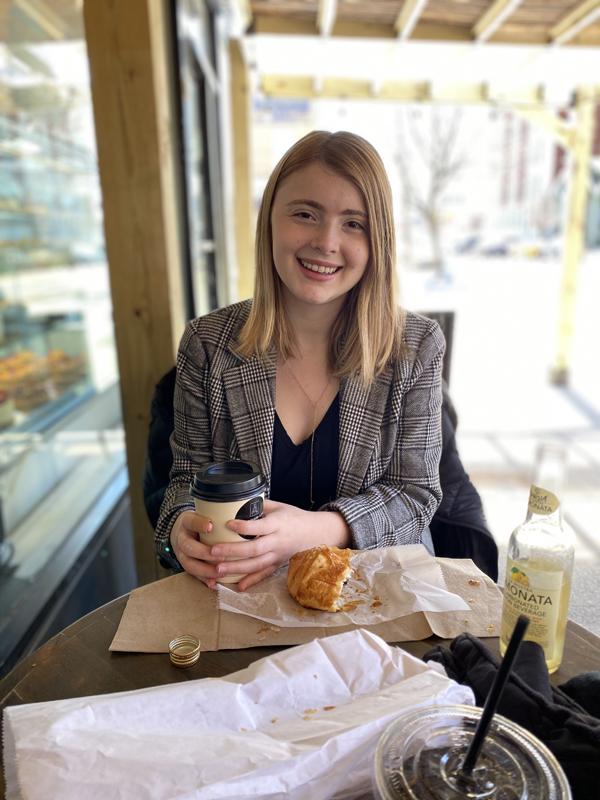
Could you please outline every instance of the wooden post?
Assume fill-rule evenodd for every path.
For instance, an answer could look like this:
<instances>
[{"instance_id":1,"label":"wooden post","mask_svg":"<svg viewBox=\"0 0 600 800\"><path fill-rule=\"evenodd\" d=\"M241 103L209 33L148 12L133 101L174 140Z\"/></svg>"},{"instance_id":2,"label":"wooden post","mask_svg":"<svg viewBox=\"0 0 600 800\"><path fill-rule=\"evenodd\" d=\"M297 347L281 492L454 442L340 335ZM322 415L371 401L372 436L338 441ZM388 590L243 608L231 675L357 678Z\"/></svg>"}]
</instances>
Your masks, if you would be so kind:
<instances>
[{"instance_id":1,"label":"wooden post","mask_svg":"<svg viewBox=\"0 0 600 800\"><path fill-rule=\"evenodd\" d=\"M236 255L238 270L238 288L239 300L252 296L254 279L254 239L252 219L250 116L251 91L248 72L240 40L232 39L229 44L231 83L231 113L233 140L234 181L235 209L235 233Z\"/></svg>"},{"instance_id":2,"label":"wooden post","mask_svg":"<svg viewBox=\"0 0 600 800\"><path fill-rule=\"evenodd\" d=\"M576 94L576 128L573 135L571 153L571 178L569 192L567 218L559 310L557 352L554 365L551 371L551 382L557 385L567 385L569 378L569 360L573 335L577 280L580 262L584 251L588 187L594 122L595 92L588 88L580 88Z\"/></svg>"},{"instance_id":3,"label":"wooden post","mask_svg":"<svg viewBox=\"0 0 600 800\"><path fill-rule=\"evenodd\" d=\"M177 170L174 155L174 117L172 110L167 4L153 0L84 0L84 12L104 213L104 222L113 308L128 465L138 580L143 585L158 575L153 549L153 532L145 514L142 496L142 483L152 391L157 381L174 363L177 345L185 322L178 202Z\"/></svg>"}]
</instances>

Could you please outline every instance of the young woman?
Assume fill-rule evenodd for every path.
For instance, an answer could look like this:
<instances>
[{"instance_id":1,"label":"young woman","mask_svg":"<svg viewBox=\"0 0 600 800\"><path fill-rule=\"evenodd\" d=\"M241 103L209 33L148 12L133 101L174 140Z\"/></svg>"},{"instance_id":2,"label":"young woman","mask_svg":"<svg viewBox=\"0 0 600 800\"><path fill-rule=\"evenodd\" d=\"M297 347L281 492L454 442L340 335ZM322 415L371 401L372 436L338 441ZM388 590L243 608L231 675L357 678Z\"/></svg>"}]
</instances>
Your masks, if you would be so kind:
<instances>
[{"instance_id":1,"label":"young woman","mask_svg":"<svg viewBox=\"0 0 600 800\"><path fill-rule=\"evenodd\" d=\"M390 185L380 158L370 143L352 133L315 131L302 138L283 156L267 183L257 221L255 297L189 322L181 342L177 362L172 472L156 530L157 553L174 553L181 567L210 586L230 573L247 573L238 586L242 591L272 573L297 551L319 544L359 549L419 542L442 496L439 486L441 378L444 338L436 322L399 309L396 293L395 239ZM232 531L255 539L236 543L207 546L198 541L198 533L210 531L210 522L194 512L188 488L196 470L206 462L240 459L258 464L267 478L268 490L262 519L228 523Z\"/></svg>"}]
</instances>

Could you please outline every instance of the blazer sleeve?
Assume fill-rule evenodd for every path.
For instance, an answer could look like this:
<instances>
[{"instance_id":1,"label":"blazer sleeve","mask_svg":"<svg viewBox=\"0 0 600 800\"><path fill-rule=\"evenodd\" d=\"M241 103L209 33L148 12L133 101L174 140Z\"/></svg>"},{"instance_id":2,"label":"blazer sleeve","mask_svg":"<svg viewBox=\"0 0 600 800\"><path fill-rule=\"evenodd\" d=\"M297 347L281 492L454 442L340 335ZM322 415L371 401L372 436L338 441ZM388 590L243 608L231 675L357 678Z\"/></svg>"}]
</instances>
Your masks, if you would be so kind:
<instances>
[{"instance_id":1,"label":"blazer sleeve","mask_svg":"<svg viewBox=\"0 0 600 800\"><path fill-rule=\"evenodd\" d=\"M180 342L177 359L177 371L174 395L174 429L170 439L173 462L167 488L156 527L155 548L158 555L168 559L170 553L164 549L169 545L170 532L175 518L184 510L193 510L194 506L190 496L190 483L198 466L212 460L211 428L207 400L208 362L203 346L191 323L189 323Z\"/></svg>"},{"instance_id":2,"label":"blazer sleeve","mask_svg":"<svg viewBox=\"0 0 600 800\"><path fill-rule=\"evenodd\" d=\"M391 457L382 467L375 480L353 497L342 497L327 505L326 509L339 511L349 525L354 549L363 549L406 544L419 543L424 530L428 525L442 497L439 475L439 467L442 445L441 416L442 394L442 365L446 342L437 323L433 324L416 344L413 357L395 370L392 390L392 405L398 404L399 408Z\"/></svg>"}]
</instances>

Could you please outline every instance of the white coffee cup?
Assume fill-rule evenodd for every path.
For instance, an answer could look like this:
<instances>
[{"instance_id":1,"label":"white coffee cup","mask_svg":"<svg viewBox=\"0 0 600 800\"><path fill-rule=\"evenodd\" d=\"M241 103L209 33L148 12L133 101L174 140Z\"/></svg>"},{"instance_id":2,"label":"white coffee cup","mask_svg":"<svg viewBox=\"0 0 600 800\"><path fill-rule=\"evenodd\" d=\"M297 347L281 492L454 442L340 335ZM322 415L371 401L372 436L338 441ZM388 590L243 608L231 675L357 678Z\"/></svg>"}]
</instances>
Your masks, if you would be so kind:
<instances>
[{"instance_id":1,"label":"white coffee cup","mask_svg":"<svg viewBox=\"0 0 600 800\"><path fill-rule=\"evenodd\" d=\"M208 463L197 472L190 486L190 492L194 500L196 512L212 521L212 531L207 534L199 534L200 541L208 546L223 542L240 542L246 539L227 528L226 523L233 519L256 519L262 516L266 482L264 476L256 466L249 462L238 461ZM222 583L237 583L245 575L241 574L231 574L217 580Z\"/></svg>"}]
</instances>

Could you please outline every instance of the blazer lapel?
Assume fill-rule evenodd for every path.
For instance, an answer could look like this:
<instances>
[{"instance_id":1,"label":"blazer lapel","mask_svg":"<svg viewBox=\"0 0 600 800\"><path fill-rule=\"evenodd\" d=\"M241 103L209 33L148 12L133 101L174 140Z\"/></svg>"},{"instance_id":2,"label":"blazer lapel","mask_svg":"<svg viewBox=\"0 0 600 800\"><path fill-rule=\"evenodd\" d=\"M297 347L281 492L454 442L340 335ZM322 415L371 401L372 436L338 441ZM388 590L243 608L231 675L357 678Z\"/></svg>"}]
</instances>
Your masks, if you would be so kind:
<instances>
[{"instance_id":1,"label":"blazer lapel","mask_svg":"<svg viewBox=\"0 0 600 800\"><path fill-rule=\"evenodd\" d=\"M256 358L245 360L224 372L223 377L225 393L236 441L238 445L240 459L252 462L260 467L270 487L271 460L275 410L274 405L275 379L275 364L273 360L266 363Z\"/></svg>"},{"instance_id":2,"label":"blazer lapel","mask_svg":"<svg viewBox=\"0 0 600 800\"><path fill-rule=\"evenodd\" d=\"M358 380L346 379L342 382L340 399L339 446L339 460L337 490L338 497L346 497L356 495L360 491L379 438L381 425L389 394L389 386L392 375L391 370L387 370L384 374L380 375L368 390L364 389Z\"/></svg>"}]
</instances>

